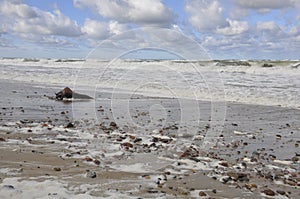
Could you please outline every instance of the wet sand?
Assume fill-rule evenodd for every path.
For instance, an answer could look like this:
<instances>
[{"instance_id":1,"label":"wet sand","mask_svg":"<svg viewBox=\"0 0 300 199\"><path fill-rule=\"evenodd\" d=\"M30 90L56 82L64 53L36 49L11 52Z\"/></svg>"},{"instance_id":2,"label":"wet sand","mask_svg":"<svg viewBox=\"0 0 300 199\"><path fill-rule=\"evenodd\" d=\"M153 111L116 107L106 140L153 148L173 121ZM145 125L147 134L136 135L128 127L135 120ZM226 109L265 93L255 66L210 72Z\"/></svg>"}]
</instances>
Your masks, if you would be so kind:
<instances>
[{"instance_id":1,"label":"wet sand","mask_svg":"<svg viewBox=\"0 0 300 199\"><path fill-rule=\"evenodd\" d=\"M183 100L163 98L156 98L139 95L131 96L128 108L132 121L128 123L126 107L114 112L111 92L80 91L93 96L96 100L67 102L56 101L47 98L64 87L63 85L51 86L15 82L1 81L0 120L0 152L0 197L5 198L25 198L29 196L50 197L97 197L150 198L160 197L171 198L194 198L202 196L204 198L260 198L264 197L277 198L300 198L300 160L300 110L270 106L263 106L232 103L226 103L226 115L218 121L211 121L213 113L210 102L200 101L184 100L186 110L192 112L196 103L201 113L199 120L195 123L193 114L181 124L181 110ZM203 148L202 142L211 130L222 130L216 134L215 143L209 148ZM115 95L113 100L123 100L129 97L125 94ZM164 107L164 111L160 110L158 105Z\"/></svg>"}]
</instances>

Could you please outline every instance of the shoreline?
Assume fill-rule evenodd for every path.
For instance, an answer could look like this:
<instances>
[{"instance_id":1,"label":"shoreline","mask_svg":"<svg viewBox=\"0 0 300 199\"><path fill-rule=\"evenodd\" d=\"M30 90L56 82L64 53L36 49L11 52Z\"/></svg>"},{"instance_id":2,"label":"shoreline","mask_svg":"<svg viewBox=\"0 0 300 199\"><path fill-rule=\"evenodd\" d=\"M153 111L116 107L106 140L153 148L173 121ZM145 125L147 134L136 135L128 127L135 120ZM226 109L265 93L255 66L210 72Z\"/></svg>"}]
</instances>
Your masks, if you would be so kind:
<instances>
[{"instance_id":1,"label":"shoreline","mask_svg":"<svg viewBox=\"0 0 300 199\"><path fill-rule=\"evenodd\" d=\"M58 195L63 196L68 189L71 195L83 194L102 197L119 196L131 198L142 197L155 197L159 196L192 198L198 196L203 191L208 197L225 198L242 196L246 198L264 197L266 189L271 189L277 197L295 198L300 196L297 190L300 186L299 159L296 153L299 149L300 139L300 110L278 107L230 103L226 103L227 114L223 121L217 121L216 126L212 126L210 102L201 101L197 102L201 115L199 123L190 122L194 116L180 124L180 104L177 99L144 97L140 95L132 99L129 108L133 124L139 124L139 127L134 127L122 122L124 111L114 113L111 109L110 93L96 93L97 101L65 103L51 100L44 96L53 95L54 88L49 89L33 86L38 84L26 84L1 81L1 117L0 126L1 148L0 196L12 195L17 198L21 189L25 195L25 187L16 178L25 182L43 181L50 179L54 182L67 182L67 189L58 191ZM209 130L221 128L213 148L203 150L199 145ZM195 108L193 102L183 101L188 112ZM97 173L96 178L86 177L86 169ZM83 119L74 119L72 111L75 108ZM13 188L7 188L7 183L12 183ZM101 183L108 186L106 188L96 185ZM163 106L165 111L161 110L156 104ZM74 127L67 127L71 123Z\"/></svg>"}]
</instances>

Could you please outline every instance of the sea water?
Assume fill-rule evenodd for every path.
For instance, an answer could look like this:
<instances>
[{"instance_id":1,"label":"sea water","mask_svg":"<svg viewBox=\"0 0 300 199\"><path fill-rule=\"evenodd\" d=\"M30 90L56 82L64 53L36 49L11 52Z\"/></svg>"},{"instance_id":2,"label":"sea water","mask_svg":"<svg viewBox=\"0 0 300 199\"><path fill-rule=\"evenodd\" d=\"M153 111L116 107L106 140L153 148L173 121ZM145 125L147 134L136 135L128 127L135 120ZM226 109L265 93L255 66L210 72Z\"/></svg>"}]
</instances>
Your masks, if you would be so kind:
<instances>
[{"instance_id":1,"label":"sea water","mask_svg":"<svg viewBox=\"0 0 300 199\"><path fill-rule=\"evenodd\" d=\"M295 108L299 108L300 88L300 61L269 61L271 60L258 61L250 60L246 61L228 60L224 61L214 60L209 61L185 60L95 60L91 59L85 60L77 60L71 59L67 60L47 59L6 59L4 58L0 60L0 78L3 79L46 84L46 85L55 87L59 85L65 85L77 90L87 89L101 91L109 90L116 93L121 91L129 95L140 94L159 97L186 98L190 99L216 101L229 101L253 104L279 106Z\"/></svg>"}]
</instances>

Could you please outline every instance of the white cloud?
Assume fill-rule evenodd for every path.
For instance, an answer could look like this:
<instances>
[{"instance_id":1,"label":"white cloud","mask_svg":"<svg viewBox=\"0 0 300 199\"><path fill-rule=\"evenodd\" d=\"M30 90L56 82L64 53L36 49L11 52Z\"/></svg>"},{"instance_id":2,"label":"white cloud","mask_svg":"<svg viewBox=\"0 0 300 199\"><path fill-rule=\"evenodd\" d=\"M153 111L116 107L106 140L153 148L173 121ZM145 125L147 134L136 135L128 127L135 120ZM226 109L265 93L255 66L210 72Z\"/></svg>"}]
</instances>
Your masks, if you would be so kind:
<instances>
[{"instance_id":1,"label":"white cloud","mask_svg":"<svg viewBox=\"0 0 300 199\"><path fill-rule=\"evenodd\" d=\"M169 9L159 0L145 0L141 1L131 0L96 0L98 1L90 0L73 0L75 6L79 8L87 7L93 10L103 17L122 23L131 23L157 25L170 25L174 20L174 16L173 12Z\"/></svg>"},{"instance_id":2,"label":"white cloud","mask_svg":"<svg viewBox=\"0 0 300 199\"><path fill-rule=\"evenodd\" d=\"M262 33L266 33L266 32L270 33L274 36L279 33L283 32L281 28L273 21L262 22L260 21L258 22L257 23L257 30Z\"/></svg>"},{"instance_id":3,"label":"white cloud","mask_svg":"<svg viewBox=\"0 0 300 199\"><path fill-rule=\"evenodd\" d=\"M249 29L249 26L247 21L240 21L232 20L228 19L229 26L223 28L219 28L216 30L216 34L217 33L225 35L236 35L241 34L245 32Z\"/></svg>"},{"instance_id":4,"label":"white cloud","mask_svg":"<svg viewBox=\"0 0 300 199\"><path fill-rule=\"evenodd\" d=\"M55 35L73 37L81 35L80 27L78 26L76 22L72 20L68 17L61 13L60 10L56 9L52 12L46 12L34 7L29 6L20 2L13 2L3 1L0 5L1 16L7 19L6 24L8 31L12 31L14 33L18 34L25 33L41 35Z\"/></svg>"},{"instance_id":5,"label":"white cloud","mask_svg":"<svg viewBox=\"0 0 300 199\"><path fill-rule=\"evenodd\" d=\"M226 20L223 15L223 9L220 5L218 1L214 0L213 1L201 0L191 0L186 2L185 9L188 14L190 14L189 22L191 23L193 27L200 31L209 31L217 28L221 28L226 26L229 24Z\"/></svg>"},{"instance_id":6,"label":"white cloud","mask_svg":"<svg viewBox=\"0 0 300 199\"><path fill-rule=\"evenodd\" d=\"M109 36L109 28L107 23L94 20L92 20L88 18L89 19L86 19L83 27L82 28L82 32L86 34L89 38L97 39L101 39L106 38Z\"/></svg>"},{"instance_id":7,"label":"white cloud","mask_svg":"<svg viewBox=\"0 0 300 199\"><path fill-rule=\"evenodd\" d=\"M111 34L119 35L120 34L124 33L124 32L129 30L129 27L127 25L121 24L116 21L111 21L109 24L109 29Z\"/></svg>"},{"instance_id":8,"label":"white cloud","mask_svg":"<svg viewBox=\"0 0 300 199\"><path fill-rule=\"evenodd\" d=\"M101 40L106 39L111 36L121 34L126 31L128 30L128 29L127 25L121 24L116 21L105 22L96 20L94 20L87 18L82 28L81 27L82 32L86 35L88 39Z\"/></svg>"},{"instance_id":9,"label":"white cloud","mask_svg":"<svg viewBox=\"0 0 300 199\"><path fill-rule=\"evenodd\" d=\"M239 6L244 8L251 9L259 9L257 10L264 9L281 9L285 8L292 7L294 6L295 0L234 0L234 3Z\"/></svg>"},{"instance_id":10,"label":"white cloud","mask_svg":"<svg viewBox=\"0 0 300 199\"><path fill-rule=\"evenodd\" d=\"M23 18L32 18L37 17L36 10L35 10L27 5L26 4L18 3L15 4L11 2L5 1L1 4L0 8L0 12L1 10L2 15L9 16L13 16Z\"/></svg>"}]
</instances>

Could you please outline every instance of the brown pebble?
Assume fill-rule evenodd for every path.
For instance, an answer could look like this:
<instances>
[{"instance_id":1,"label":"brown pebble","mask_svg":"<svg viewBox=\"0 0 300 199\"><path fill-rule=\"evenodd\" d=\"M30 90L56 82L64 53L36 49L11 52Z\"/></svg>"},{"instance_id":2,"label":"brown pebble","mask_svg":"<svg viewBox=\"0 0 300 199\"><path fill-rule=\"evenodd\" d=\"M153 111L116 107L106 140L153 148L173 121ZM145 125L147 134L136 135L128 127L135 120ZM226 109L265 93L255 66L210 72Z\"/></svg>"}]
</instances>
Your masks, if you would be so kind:
<instances>
[{"instance_id":1,"label":"brown pebble","mask_svg":"<svg viewBox=\"0 0 300 199\"><path fill-rule=\"evenodd\" d=\"M146 179L150 179L152 178L148 175L147 175L142 176Z\"/></svg>"},{"instance_id":2,"label":"brown pebble","mask_svg":"<svg viewBox=\"0 0 300 199\"><path fill-rule=\"evenodd\" d=\"M131 135L129 135L129 137L131 140L135 140L137 138L135 136Z\"/></svg>"},{"instance_id":3,"label":"brown pebble","mask_svg":"<svg viewBox=\"0 0 300 199\"><path fill-rule=\"evenodd\" d=\"M288 181L285 181L285 183L291 186L296 186L297 184L297 183L290 180L286 180Z\"/></svg>"},{"instance_id":4,"label":"brown pebble","mask_svg":"<svg viewBox=\"0 0 300 199\"><path fill-rule=\"evenodd\" d=\"M89 157L85 157L84 160L89 162L92 161L93 161L93 159Z\"/></svg>"},{"instance_id":5,"label":"brown pebble","mask_svg":"<svg viewBox=\"0 0 300 199\"><path fill-rule=\"evenodd\" d=\"M291 160L295 163L299 161L299 158L296 156L294 156Z\"/></svg>"},{"instance_id":6,"label":"brown pebble","mask_svg":"<svg viewBox=\"0 0 300 199\"><path fill-rule=\"evenodd\" d=\"M245 187L250 190L253 189L257 189L257 185L253 183L251 184L245 184Z\"/></svg>"},{"instance_id":7,"label":"brown pebble","mask_svg":"<svg viewBox=\"0 0 300 199\"><path fill-rule=\"evenodd\" d=\"M222 161L224 162L220 162L219 165L226 167L230 166L229 165L228 162Z\"/></svg>"},{"instance_id":8,"label":"brown pebble","mask_svg":"<svg viewBox=\"0 0 300 199\"><path fill-rule=\"evenodd\" d=\"M133 148L133 144L129 143L130 142L126 142L121 145L124 147Z\"/></svg>"},{"instance_id":9,"label":"brown pebble","mask_svg":"<svg viewBox=\"0 0 300 199\"><path fill-rule=\"evenodd\" d=\"M269 189L266 189L261 192L269 196L275 196L275 192L273 190Z\"/></svg>"},{"instance_id":10,"label":"brown pebble","mask_svg":"<svg viewBox=\"0 0 300 199\"><path fill-rule=\"evenodd\" d=\"M117 127L117 124L115 122L111 122L110 125L112 127Z\"/></svg>"},{"instance_id":11,"label":"brown pebble","mask_svg":"<svg viewBox=\"0 0 300 199\"><path fill-rule=\"evenodd\" d=\"M96 165L100 165L100 161L96 159L95 158L94 162Z\"/></svg>"},{"instance_id":12,"label":"brown pebble","mask_svg":"<svg viewBox=\"0 0 300 199\"><path fill-rule=\"evenodd\" d=\"M282 190L277 190L276 192L281 195L286 195L286 192Z\"/></svg>"},{"instance_id":13,"label":"brown pebble","mask_svg":"<svg viewBox=\"0 0 300 199\"><path fill-rule=\"evenodd\" d=\"M0 140L1 141L3 142L6 141L5 139L1 137Z\"/></svg>"},{"instance_id":14,"label":"brown pebble","mask_svg":"<svg viewBox=\"0 0 300 199\"><path fill-rule=\"evenodd\" d=\"M61 168L57 167L53 168L54 171L61 171Z\"/></svg>"},{"instance_id":15,"label":"brown pebble","mask_svg":"<svg viewBox=\"0 0 300 199\"><path fill-rule=\"evenodd\" d=\"M201 197L207 196L207 195L204 191L200 191L199 194L200 198Z\"/></svg>"}]
</instances>

